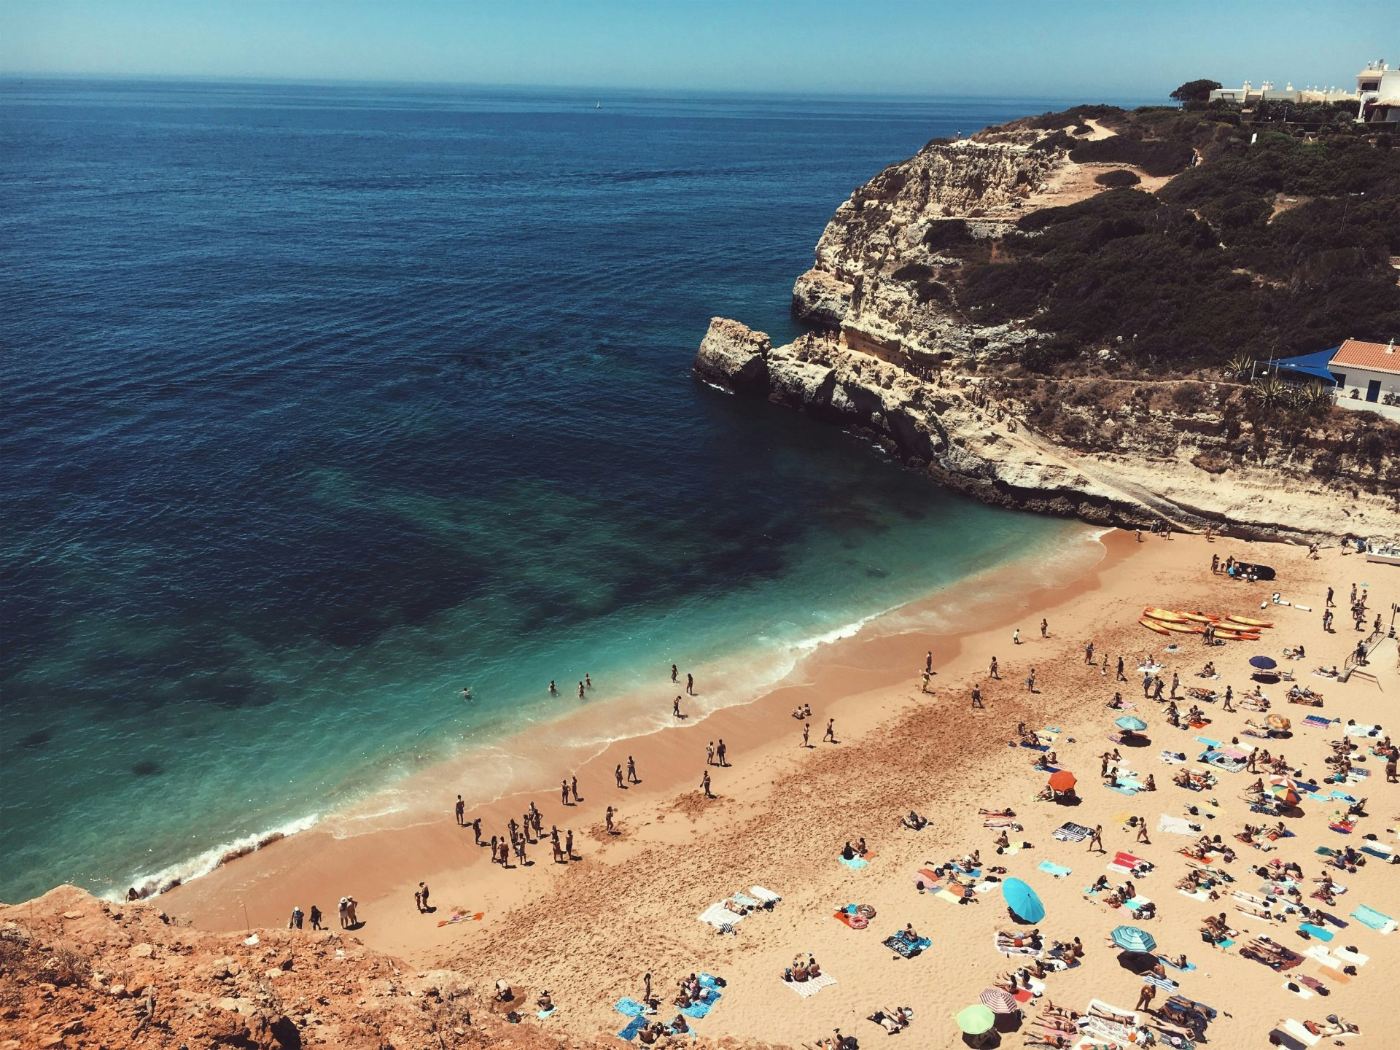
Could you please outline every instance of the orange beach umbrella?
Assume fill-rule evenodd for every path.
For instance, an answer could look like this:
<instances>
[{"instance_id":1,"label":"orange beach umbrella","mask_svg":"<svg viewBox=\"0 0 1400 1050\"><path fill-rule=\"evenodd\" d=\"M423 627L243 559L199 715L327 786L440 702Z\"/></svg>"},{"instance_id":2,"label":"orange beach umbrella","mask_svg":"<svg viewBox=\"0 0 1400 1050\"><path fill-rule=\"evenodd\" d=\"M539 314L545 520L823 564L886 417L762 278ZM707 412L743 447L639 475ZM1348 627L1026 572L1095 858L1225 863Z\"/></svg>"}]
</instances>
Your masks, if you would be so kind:
<instances>
[{"instance_id":1,"label":"orange beach umbrella","mask_svg":"<svg viewBox=\"0 0 1400 1050\"><path fill-rule=\"evenodd\" d=\"M1053 791L1062 792L1072 790L1077 782L1075 775L1067 770L1059 770L1051 775L1047 784Z\"/></svg>"}]
</instances>

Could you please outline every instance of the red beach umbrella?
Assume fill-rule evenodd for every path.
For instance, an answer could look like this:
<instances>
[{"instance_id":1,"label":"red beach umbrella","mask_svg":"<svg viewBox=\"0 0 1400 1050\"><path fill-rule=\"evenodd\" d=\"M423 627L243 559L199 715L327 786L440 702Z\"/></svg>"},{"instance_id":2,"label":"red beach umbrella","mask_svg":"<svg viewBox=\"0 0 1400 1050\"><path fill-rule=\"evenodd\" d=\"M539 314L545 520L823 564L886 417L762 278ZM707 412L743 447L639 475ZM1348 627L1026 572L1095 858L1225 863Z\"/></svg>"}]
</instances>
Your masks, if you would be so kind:
<instances>
[{"instance_id":1,"label":"red beach umbrella","mask_svg":"<svg viewBox=\"0 0 1400 1050\"><path fill-rule=\"evenodd\" d=\"M990 986L979 994L979 1002L997 1014L1012 1014L1019 1011L1020 1005L1012 995L1003 989Z\"/></svg>"},{"instance_id":2,"label":"red beach umbrella","mask_svg":"<svg viewBox=\"0 0 1400 1050\"><path fill-rule=\"evenodd\" d=\"M1075 775L1067 770L1059 770L1051 775L1047 784L1053 791L1062 792L1072 790L1077 782Z\"/></svg>"}]
</instances>

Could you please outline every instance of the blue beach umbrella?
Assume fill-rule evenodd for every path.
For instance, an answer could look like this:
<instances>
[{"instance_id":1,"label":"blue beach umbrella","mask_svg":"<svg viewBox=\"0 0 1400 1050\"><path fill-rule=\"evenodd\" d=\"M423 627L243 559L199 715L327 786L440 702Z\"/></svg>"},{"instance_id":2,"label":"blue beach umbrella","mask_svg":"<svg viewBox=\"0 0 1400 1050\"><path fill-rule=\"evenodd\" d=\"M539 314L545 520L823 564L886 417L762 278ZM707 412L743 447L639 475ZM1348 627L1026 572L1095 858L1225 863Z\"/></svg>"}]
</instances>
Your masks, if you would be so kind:
<instances>
[{"instance_id":1,"label":"blue beach umbrella","mask_svg":"<svg viewBox=\"0 0 1400 1050\"><path fill-rule=\"evenodd\" d=\"M1278 666L1276 661L1269 657L1260 655L1250 658L1249 662L1251 666L1261 670L1273 670Z\"/></svg>"},{"instance_id":2,"label":"blue beach umbrella","mask_svg":"<svg viewBox=\"0 0 1400 1050\"><path fill-rule=\"evenodd\" d=\"M1115 725L1126 731L1133 732L1138 732L1146 730L1147 726L1146 722L1139 718L1129 715L1125 715L1115 720Z\"/></svg>"},{"instance_id":3,"label":"blue beach umbrella","mask_svg":"<svg viewBox=\"0 0 1400 1050\"><path fill-rule=\"evenodd\" d=\"M1137 927L1123 925L1115 928L1111 934L1111 939L1115 945L1126 951L1135 952L1152 952L1156 946L1156 942L1151 934Z\"/></svg>"},{"instance_id":4,"label":"blue beach umbrella","mask_svg":"<svg viewBox=\"0 0 1400 1050\"><path fill-rule=\"evenodd\" d=\"M1026 922L1033 923L1041 921L1046 915L1044 906L1035 891L1024 881L1014 878L1008 878L1002 884L1002 894L1007 905L1014 913Z\"/></svg>"}]
</instances>

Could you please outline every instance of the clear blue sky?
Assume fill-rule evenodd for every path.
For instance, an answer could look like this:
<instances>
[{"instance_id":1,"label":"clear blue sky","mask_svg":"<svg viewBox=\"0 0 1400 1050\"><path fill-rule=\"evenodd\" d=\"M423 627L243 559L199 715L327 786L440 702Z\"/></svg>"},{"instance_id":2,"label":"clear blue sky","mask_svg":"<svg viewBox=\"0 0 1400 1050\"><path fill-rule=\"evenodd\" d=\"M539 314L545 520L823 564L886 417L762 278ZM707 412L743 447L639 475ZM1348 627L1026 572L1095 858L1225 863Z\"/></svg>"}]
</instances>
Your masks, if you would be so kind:
<instances>
[{"instance_id":1,"label":"clear blue sky","mask_svg":"<svg viewBox=\"0 0 1400 1050\"><path fill-rule=\"evenodd\" d=\"M978 0L906 2L807 0L495 0L0 0L0 72L419 81L495 84L854 93L871 92L1155 98L1189 78L1349 85L1364 61L1378 56L1400 61L1400 4L1390 0L1271 0Z\"/></svg>"}]
</instances>

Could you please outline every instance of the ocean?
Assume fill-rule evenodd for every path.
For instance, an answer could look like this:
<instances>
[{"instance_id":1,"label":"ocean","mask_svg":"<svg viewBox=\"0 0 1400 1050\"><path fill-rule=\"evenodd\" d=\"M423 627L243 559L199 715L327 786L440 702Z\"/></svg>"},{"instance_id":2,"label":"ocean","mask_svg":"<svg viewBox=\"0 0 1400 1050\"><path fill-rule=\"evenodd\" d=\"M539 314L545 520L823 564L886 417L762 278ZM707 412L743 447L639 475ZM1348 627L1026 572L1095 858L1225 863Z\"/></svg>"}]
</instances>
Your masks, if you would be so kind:
<instances>
[{"instance_id":1,"label":"ocean","mask_svg":"<svg viewBox=\"0 0 1400 1050\"><path fill-rule=\"evenodd\" d=\"M711 315L729 315L788 339L790 288L832 212L858 183L934 138L1057 107L1053 100L825 99L338 85L0 79L0 638L0 900L20 900L62 881L114 893L155 872L185 872L240 838L306 824L389 787L413 768L577 708L576 683L589 673L601 740L607 738L609 700L654 691L661 718L670 713L669 668L750 667L696 707L741 701L815 644L879 612L1014 558L1054 556L1078 527L976 505L903 470L857 440L777 408L740 402L693 381L688 366ZM483 762L464 792L490 796L494 763Z\"/></svg>"}]
</instances>

